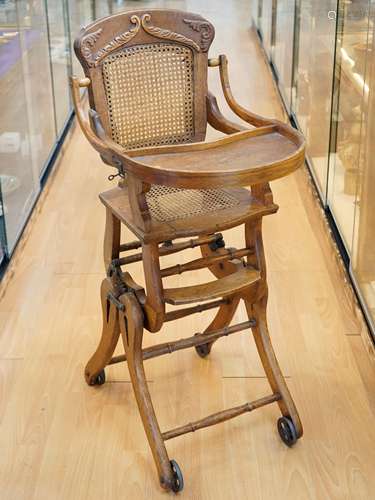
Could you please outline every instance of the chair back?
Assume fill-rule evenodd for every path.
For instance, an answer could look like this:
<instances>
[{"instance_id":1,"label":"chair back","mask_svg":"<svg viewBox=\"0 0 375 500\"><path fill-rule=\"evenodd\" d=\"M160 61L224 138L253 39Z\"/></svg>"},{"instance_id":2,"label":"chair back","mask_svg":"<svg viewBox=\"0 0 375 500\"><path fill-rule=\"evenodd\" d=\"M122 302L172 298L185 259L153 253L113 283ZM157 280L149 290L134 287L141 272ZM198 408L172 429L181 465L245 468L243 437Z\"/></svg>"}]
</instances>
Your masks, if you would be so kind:
<instances>
[{"instance_id":1,"label":"chair back","mask_svg":"<svg viewBox=\"0 0 375 500\"><path fill-rule=\"evenodd\" d=\"M105 131L114 141L127 149L201 141L205 139L207 121L206 110L207 80L207 53L214 36L214 26L199 15L173 10L148 9L144 10L119 13L99 20L82 29L74 44L75 52L84 70L85 75L92 81L89 90L90 107L98 113Z\"/></svg>"}]
</instances>

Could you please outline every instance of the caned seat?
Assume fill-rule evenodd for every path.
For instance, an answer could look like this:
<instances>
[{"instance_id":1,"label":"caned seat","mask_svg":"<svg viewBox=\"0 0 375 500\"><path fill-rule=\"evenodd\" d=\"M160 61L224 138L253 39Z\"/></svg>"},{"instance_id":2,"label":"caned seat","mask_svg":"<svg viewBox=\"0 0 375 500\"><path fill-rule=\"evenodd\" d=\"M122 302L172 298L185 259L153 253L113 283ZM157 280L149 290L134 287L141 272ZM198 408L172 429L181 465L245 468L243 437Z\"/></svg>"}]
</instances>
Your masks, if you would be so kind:
<instances>
[{"instance_id":1,"label":"caned seat","mask_svg":"<svg viewBox=\"0 0 375 500\"><path fill-rule=\"evenodd\" d=\"M254 114L236 103L230 88L226 56L208 59L208 53L215 31L211 23L197 14L173 10L149 9L121 13L98 20L82 29L75 42L75 51L85 73L84 79L72 77L71 86L77 119L86 137L105 163L117 170L118 184L99 195L106 209L106 223L104 241L104 260L106 275L101 286L103 329L98 347L84 370L88 385L102 385L105 381L105 366L127 361L137 403L162 488L179 492L183 486L183 477L177 462L169 459L165 444L167 440L226 420L269 404L277 403L281 413L277 426L283 442L291 447L302 434L302 425L273 350L266 321L266 310L268 293L262 235L262 217L278 212L268 182L293 172L304 163L304 139L300 133L286 124ZM153 407L144 372L144 360L191 347L203 358L208 356L214 343L221 337L230 335L250 328L272 392L264 397L214 414L165 432L161 432ZM142 349L144 331L158 333L165 323L216 308L216 316L201 333ZM224 96L230 108L247 126L235 124L226 119L219 110L216 99L207 89L207 70L218 67ZM207 268L213 276L212 280L187 286L166 286L164 279L178 274L190 273ZM242 224L245 232L244 247L234 248L226 245L222 232ZM193 248L200 250L200 257L166 267L161 264L164 257ZM130 272L133 263L142 263L145 286L135 283ZM230 324L241 300L245 303L248 319L238 324ZM226 135L210 143L205 140L207 124ZM135 241L121 242L121 226L125 224L136 237ZM81 101L80 88L88 89L89 107L87 116ZM117 356L113 355L121 334L125 353Z\"/></svg>"},{"instance_id":2,"label":"caned seat","mask_svg":"<svg viewBox=\"0 0 375 500\"><path fill-rule=\"evenodd\" d=\"M194 216L205 215L213 212L235 207L241 202L235 194L229 190L219 189L184 189L152 184L150 190L146 194L147 204L151 213L151 217L160 222L169 222Z\"/></svg>"}]
</instances>

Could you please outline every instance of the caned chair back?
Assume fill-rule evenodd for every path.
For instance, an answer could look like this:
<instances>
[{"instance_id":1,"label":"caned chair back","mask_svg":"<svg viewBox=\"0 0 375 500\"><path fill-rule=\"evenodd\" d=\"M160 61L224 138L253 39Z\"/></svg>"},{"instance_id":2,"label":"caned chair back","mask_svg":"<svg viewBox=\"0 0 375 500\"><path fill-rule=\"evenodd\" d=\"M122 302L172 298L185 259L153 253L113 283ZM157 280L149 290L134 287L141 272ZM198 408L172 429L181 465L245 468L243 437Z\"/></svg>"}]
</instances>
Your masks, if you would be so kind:
<instances>
[{"instance_id":1,"label":"caned chair back","mask_svg":"<svg viewBox=\"0 0 375 500\"><path fill-rule=\"evenodd\" d=\"M198 15L180 11L148 9L140 11L124 12L99 20L82 29L74 45L76 54L82 65L86 76L92 81L89 90L90 107L98 113L106 133L117 143L129 150L134 148L175 144L204 140L206 132L207 53L214 36L214 29L211 23Z\"/></svg>"}]
</instances>

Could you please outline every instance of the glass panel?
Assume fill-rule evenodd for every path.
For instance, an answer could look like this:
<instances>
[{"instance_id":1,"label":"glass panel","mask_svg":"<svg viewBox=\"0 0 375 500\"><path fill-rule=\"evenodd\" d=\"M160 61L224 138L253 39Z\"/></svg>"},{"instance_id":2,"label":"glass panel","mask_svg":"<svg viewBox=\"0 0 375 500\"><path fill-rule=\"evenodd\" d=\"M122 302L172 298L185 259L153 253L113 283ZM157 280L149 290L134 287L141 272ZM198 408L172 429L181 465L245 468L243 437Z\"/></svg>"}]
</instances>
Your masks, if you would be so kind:
<instances>
[{"instance_id":1,"label":"glass panel","mask_svg":"<svg viewBox=\"0 0 375 500\"><path fill-rule=\"evenodd\" d=\"M4 207L2 194L1 189L1 185L3 176L0 173L0 264L2 263L5 257L6 253L7 245L6 241L5 224ZM0 168L1 166L1 152L0 154ZM1 132L0 134L0 139L1 137ZM1 86L1 82L0 80L0 84Z\"/></svg>"},{"instance_id":2,"label":"glass panel","mask_svg":"<svg viewBox=\"0 0 375 500\"><path fill-rule=\"evenodd\" d=\"M92 0L68 0L69 19L71 35L72 55L72 70L74 75L79 76L83 76L81 66L74 54L73 45L74 41L82 27L93 21L93 11L95 12L101 4L106 5L113 2L92 2ZM96 17L103 17L103 15L108 15L108 13Z\"/></svg>"},{"instance_id":3,"label":"glass panel","mask_svg":"<svg viewBox=\"0 0 375 500\"><path fill-rule=\"evenodd\" d=\"M331 115L331 106L336 26L336 17L335 13L337 5L336 0L298 0L298 21L299 27L297 33L298 39L298 58L295 73L295 94L292 104L293 109L300 127L306 137L307 145L307 150L320 191L325 201L326 195L329 143Z\"/></svg>"},{"instance_id":4,"label":"glass panel","mask_svg":"<svg viewBox=\"0 0 375 500\"><path fill-rule=\"evenodd\" d=\"M337 56L336 86L335 90L336 102L334 120L335 142L332 146L332 150L330 169L329 204L347 248L351 253L358 174L363 167L360 162L364 160L362 152L363 134L364 130L362 124L367 105L368 93L365 84L366 64L368 52L368 12L369 4L368 0L360 0L355 3L342 2L338 27Z\"/></svg>"},{"instance_id":5,"label":"glass panel","mask_svg":"<svg viewBox=\"0 0 375 500\"><path fill-rule=\"evenodd\" d=\"M264 48L269 58L271 58L272 36L272 29L273 9L273 5L275 0L262 0L262 8L260 22L260 30L262 35L263 43Z\"/></svg>"},{"instance_id":6,"label":"glass panel","mask_svg":"<svg viewBox=\"0 0 375 500\"><path fill-rule=\"evenodd\" d=\"M358 12L358 19L351 22L351 34L357 34L352 38L353 44L353 57L356 65L352 68L355 73L360 74L361 69L365 68L365 83L363 83L358 76L352 86L352 99L357 99L353 106L354 114L362 118L360 138L353 144L358 154L358 142L360 146L359 160L351 166L358 172L357 178L355 226L355 233L353 243L353 252L352 265L355 277L367 305L375 328L375 195L375 62L374 58L375 50L375 1L369 2L369 32L367 41L365 35L366 5L361 4L362 12ZM358 126L359 119L352 124L349 121L349 126ZM362 104L359 90L362 86ZM356 25L355 33L353 33L354 25ZM348 31L348 44L350 39ZM360 105L360 110L356 109Z\"/></svg>"},{"instance_id":7,"label":"glass panel","mask_svg":"<svg viewBox=\"0 0 375 500\"><path fill-rule=\"evenodd\" d=\"M278 0L276 10L275 44L273 52L273 61L278 77L278 84L288 111L290 110L291 106L292 73L293 67L294 37L295 15L295 1L287 0Z\"/></svg>"},{"instance_id":8,"label":"glass panel","mask_svg":"<svg viewBox=\"0 0 375 500\"><path fill-rule=\"evenodd\" d=\"M0 163L1 185L3 200L3 214L5 218L9 253L13 247L40 186L34 180L32 165L29 128L27 114L27 104L23 73L23 46L28 51L33 43L37 43L38 33L34 33L33 29L24 27L22 32L19 28L16 3L16 0L0 3L0 99L1 103L0 124Z\"/></svg>"},{"instance_id":9,"label":"glass panel","mask_svg":"<svg viewBox=\"0 0 375 500\"><path fill-rule=\"evenodd\" d=\"M43 0L35 0L31 2L24 0L19 0L16 2L18 13L18 18L26 96L29 121L32 157L35 171L35 177L38 178L43 169L56 138L50 64L45 5Z\"/></svg>"},{"instance_id":10,"label":"glass panel","mask_svg":"<svg viewBox=\"0 0 375 500\"><path fill-rule=\"evenodd\" d=\"M52 76L53 80L53 90L56 119L57 132L60 133L65 123L69 113L70 107L70 94L69 90L68 77L70 70L70 42L67 27L67 23L65 3L60 0L46 0L47 8L49 31L49 36Z\"/></svg>"},{"instance_id":11,"label":"glass panel","mask_svg":"<svg viewBox=\"0 0 375 500\"><path fill-rule=\"evenodd\" d=\"M252 0L251 5L251 15L254 26L258 27L259 21L259 4L260 4L262 0Z\"/></svg>"}]
</instances>

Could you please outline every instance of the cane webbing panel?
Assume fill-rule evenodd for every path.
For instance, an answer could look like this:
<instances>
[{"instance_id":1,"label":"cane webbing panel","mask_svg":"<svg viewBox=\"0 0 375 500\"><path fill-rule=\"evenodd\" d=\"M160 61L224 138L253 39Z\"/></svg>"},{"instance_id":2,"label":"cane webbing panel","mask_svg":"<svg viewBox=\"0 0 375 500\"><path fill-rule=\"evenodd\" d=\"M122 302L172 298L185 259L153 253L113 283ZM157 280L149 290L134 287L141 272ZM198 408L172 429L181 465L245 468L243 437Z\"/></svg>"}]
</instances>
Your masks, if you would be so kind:
<instances>
[{"instance_id":1,"label":"cane webbing panel","mask_svg":"<svg viewBox=\"0 0 375 500\"><path fill-rule=\"evenodd\" d=\"M160 43L133 46L109 56L104 60L102 69L112 135L113 140L128 149L169 144L175 144L189 141L194 136L193 113L193 59L192 52L189 48L172 44Z\"/></svg>"},{"instance_id":2,"label":"cane webbing panel","mask_svg":"<svg viewBox=\"0 0 375 500\"><path fill-rule=\"evenodd\" d=\"M152 185L150 190L146 195L147 203L152 217L161 222L166 222L204 214L219 210L230 208L238 204L239 200L235 197L221 189L205 189L199 190L174 188L160 185Z\"/></svg>"}]
</instances>

